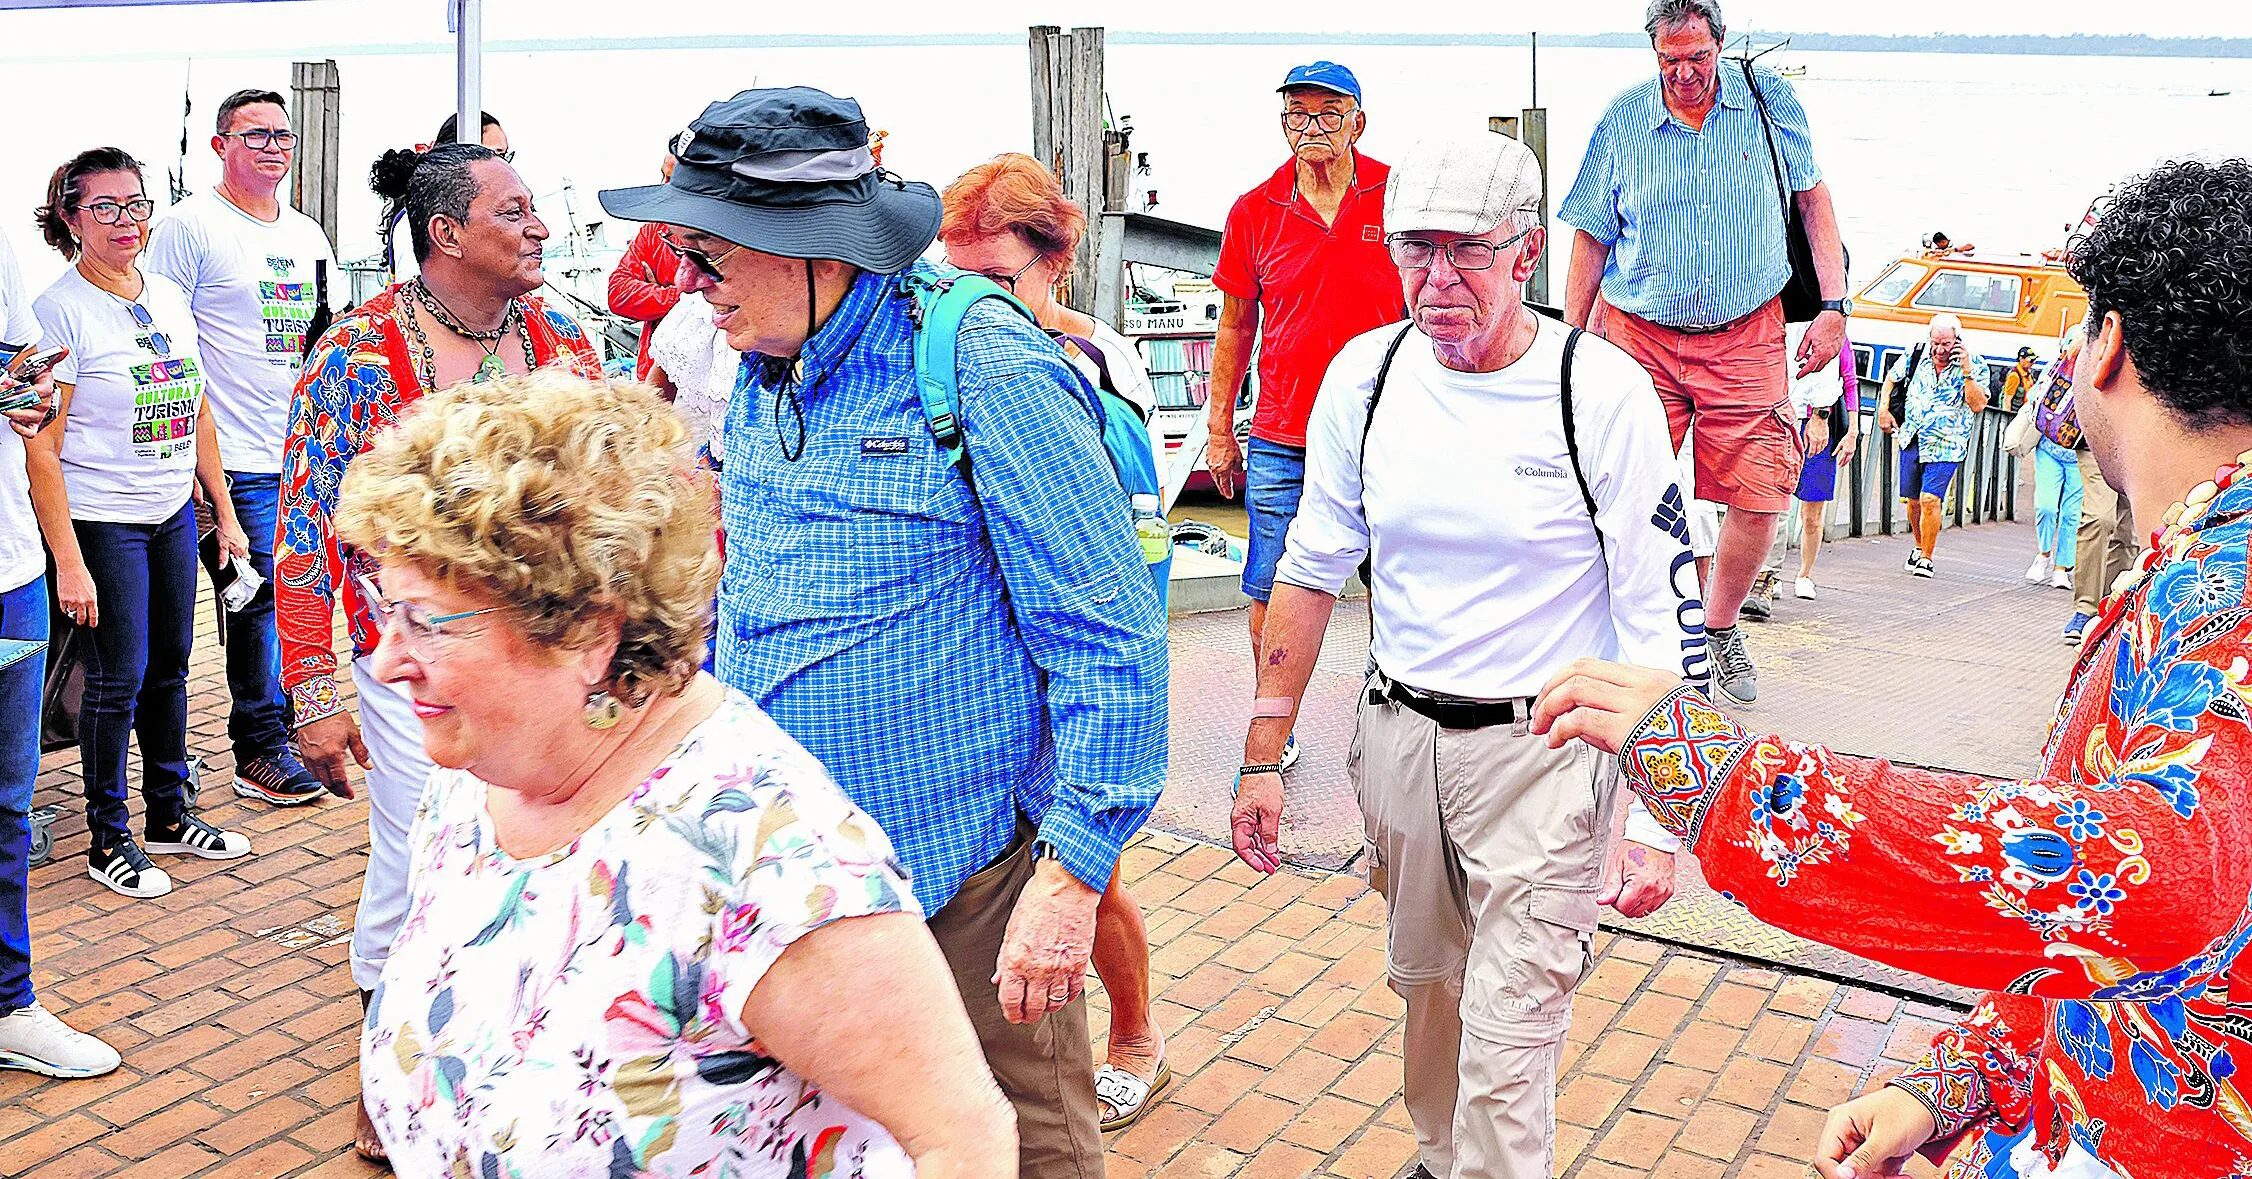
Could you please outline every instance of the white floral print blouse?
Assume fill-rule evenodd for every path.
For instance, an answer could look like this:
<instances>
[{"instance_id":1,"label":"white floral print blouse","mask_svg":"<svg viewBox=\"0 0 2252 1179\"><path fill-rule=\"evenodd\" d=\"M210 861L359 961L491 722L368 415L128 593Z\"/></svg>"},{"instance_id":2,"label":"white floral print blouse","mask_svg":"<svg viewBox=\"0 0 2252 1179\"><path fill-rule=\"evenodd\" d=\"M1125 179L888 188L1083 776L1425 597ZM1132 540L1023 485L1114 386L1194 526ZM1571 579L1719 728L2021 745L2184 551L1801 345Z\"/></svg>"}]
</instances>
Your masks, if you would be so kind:
<instances>
[{"instance_id":1,"label":"white floral print blouse","mask_svg":"<svg viewBox=\"0 0 2252 1179\"><path fill-rule=\"evenodd\" d=\"M743 1179L771 1176L890 1179L914 1174L906 1155L882 1127L827 1096L768 1056L739 1020L746 1000L767 970L793 941L833 920L881 912L919 912L887 836L840 793L819 763L738 692L732 692L629 797L565 850L521 861L498 848L486 807L489 786L466 772L441 770L431 777L415 827L410 907L363 1026L361 1073L371 1114L399 1175L524 1179L571 1176Z\"/></svg>"}]
</instances>

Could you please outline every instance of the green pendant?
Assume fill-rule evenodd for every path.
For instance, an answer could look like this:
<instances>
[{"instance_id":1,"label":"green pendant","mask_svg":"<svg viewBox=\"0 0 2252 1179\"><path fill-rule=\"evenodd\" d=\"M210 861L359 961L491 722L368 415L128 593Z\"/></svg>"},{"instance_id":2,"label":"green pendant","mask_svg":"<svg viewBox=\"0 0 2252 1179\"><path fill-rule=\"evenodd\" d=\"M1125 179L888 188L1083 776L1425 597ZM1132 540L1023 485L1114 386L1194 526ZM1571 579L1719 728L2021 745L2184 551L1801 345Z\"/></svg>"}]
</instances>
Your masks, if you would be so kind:
<instances>
[{"instance_id":1,"label":"green pendant","mask_svg":"<svg viewBox=\"0 0 2252 1179\"><path fill-rule=\"evenodd\" d=\"M497 355L489 355L481 361L473 378L473 383L482 383L503 378L507 375L504 364Z\"/></svg>"}]
</instances>

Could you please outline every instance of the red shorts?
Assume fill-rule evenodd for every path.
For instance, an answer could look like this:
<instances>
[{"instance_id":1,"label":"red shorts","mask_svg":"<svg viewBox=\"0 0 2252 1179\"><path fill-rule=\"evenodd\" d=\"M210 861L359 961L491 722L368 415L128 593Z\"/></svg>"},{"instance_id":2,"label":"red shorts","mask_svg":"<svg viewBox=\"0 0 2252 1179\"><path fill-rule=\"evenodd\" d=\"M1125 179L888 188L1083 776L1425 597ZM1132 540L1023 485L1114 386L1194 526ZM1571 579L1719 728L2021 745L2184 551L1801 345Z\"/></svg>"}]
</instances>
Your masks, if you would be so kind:
<instances>
[{"instance_id":1,"label":"red shorts","mask_svg":"<svg viewBox=\"0 0 2252 1179\"><path fill-rule=\"evenodd\" d=\"M1590 319L1596 331L1635 359L1649 373L1666 412L1676 450L1694 423L1695 497L1751 512L1785 512L1791 503L1805 458L1803 440L1795 426L1789 393L1784 320L1779 298L1725 331L1702 334L1683 333L1608 306L1599 298Z\"/></svg>"}]
</instances>

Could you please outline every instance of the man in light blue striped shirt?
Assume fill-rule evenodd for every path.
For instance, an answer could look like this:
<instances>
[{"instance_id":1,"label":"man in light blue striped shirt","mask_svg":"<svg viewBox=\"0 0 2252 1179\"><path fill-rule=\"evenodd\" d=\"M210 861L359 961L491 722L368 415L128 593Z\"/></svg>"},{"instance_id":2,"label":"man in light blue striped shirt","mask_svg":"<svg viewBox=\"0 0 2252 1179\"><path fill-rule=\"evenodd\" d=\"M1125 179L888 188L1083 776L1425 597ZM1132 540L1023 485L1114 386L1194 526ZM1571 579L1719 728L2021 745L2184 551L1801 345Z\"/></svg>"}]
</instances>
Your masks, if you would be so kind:
<instances>
[{"instance_id":1,"label":"man in light blue striped shirt","mask_svg":"<svg viewBox=\"0 0 2252 1179\"><path fill-rule=\"evenodd\" d=\"M1659 76L1619 94L1601 118L1559 217L1577 229L1566 287L1566 319L1598 331L1644 364L1666 406L1676 448L1695 425L1696 497L1729 505L1706 589L1707 626L1716 688L1740 705L1757 699L1756 675L1736 625L1738 614L1794 490L1805 455L1790 414L1788 380L1834 364L1844 330L1845 271L1834 209L1814 157L1805 113L1789 83L1772 72L1721 61L1725 29L1717 0L1652 0L1646 23L1659 63ZM1787 356L1779 293L1790 277L1785 190L1803 218L1821 281L1822 306L1792 364Z\"/></svg>"}]
</instances>

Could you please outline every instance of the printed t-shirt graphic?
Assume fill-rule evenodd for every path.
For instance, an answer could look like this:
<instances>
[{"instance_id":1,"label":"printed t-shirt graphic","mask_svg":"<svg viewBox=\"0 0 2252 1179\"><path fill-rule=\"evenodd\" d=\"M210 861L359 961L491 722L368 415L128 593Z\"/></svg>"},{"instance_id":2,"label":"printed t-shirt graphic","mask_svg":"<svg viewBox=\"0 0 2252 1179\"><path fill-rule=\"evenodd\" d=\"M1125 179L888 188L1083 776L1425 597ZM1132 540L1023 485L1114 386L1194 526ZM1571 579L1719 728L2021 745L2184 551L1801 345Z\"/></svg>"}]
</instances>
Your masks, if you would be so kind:
<instances>
[{"instance_id":1,"label":"printed t-shirt graphic","mask_svg":"<svg viewBox=\"0 0 2252 1179\"><path fill-rule=\"evenodd\" d=\"M154 525L170 518L187 498L194 477L197 420L205 390L196 324L182 289L161 274L144 272L145 283L140 300L126 300L91 284L73 267L36 299L34 308L47 344L69 345L71 352L54 370L57 382L73 386L60 458L73 519ZM139 327L133 309L136 303L148 312L153 328Z\"/></svg>"},{"instance_id":2,"label":"printed t-shirt graphic","mask_svg":"<svg viewBox=\"0 0 2252 1179\"><path fill-rule=\"evenodd\" d=\"M176 282L190 294L200 339L199 359L206 372L224 468L241 473L279 473L292 392L303 365L304 342L317 304L316 267L323 260L329 264L332 307L341 302L343 279L319 224L285 205L274 222L259 221L215 192L196 193L172 208L154 230L143 266Z\"/></svg>"}]
</instances>

